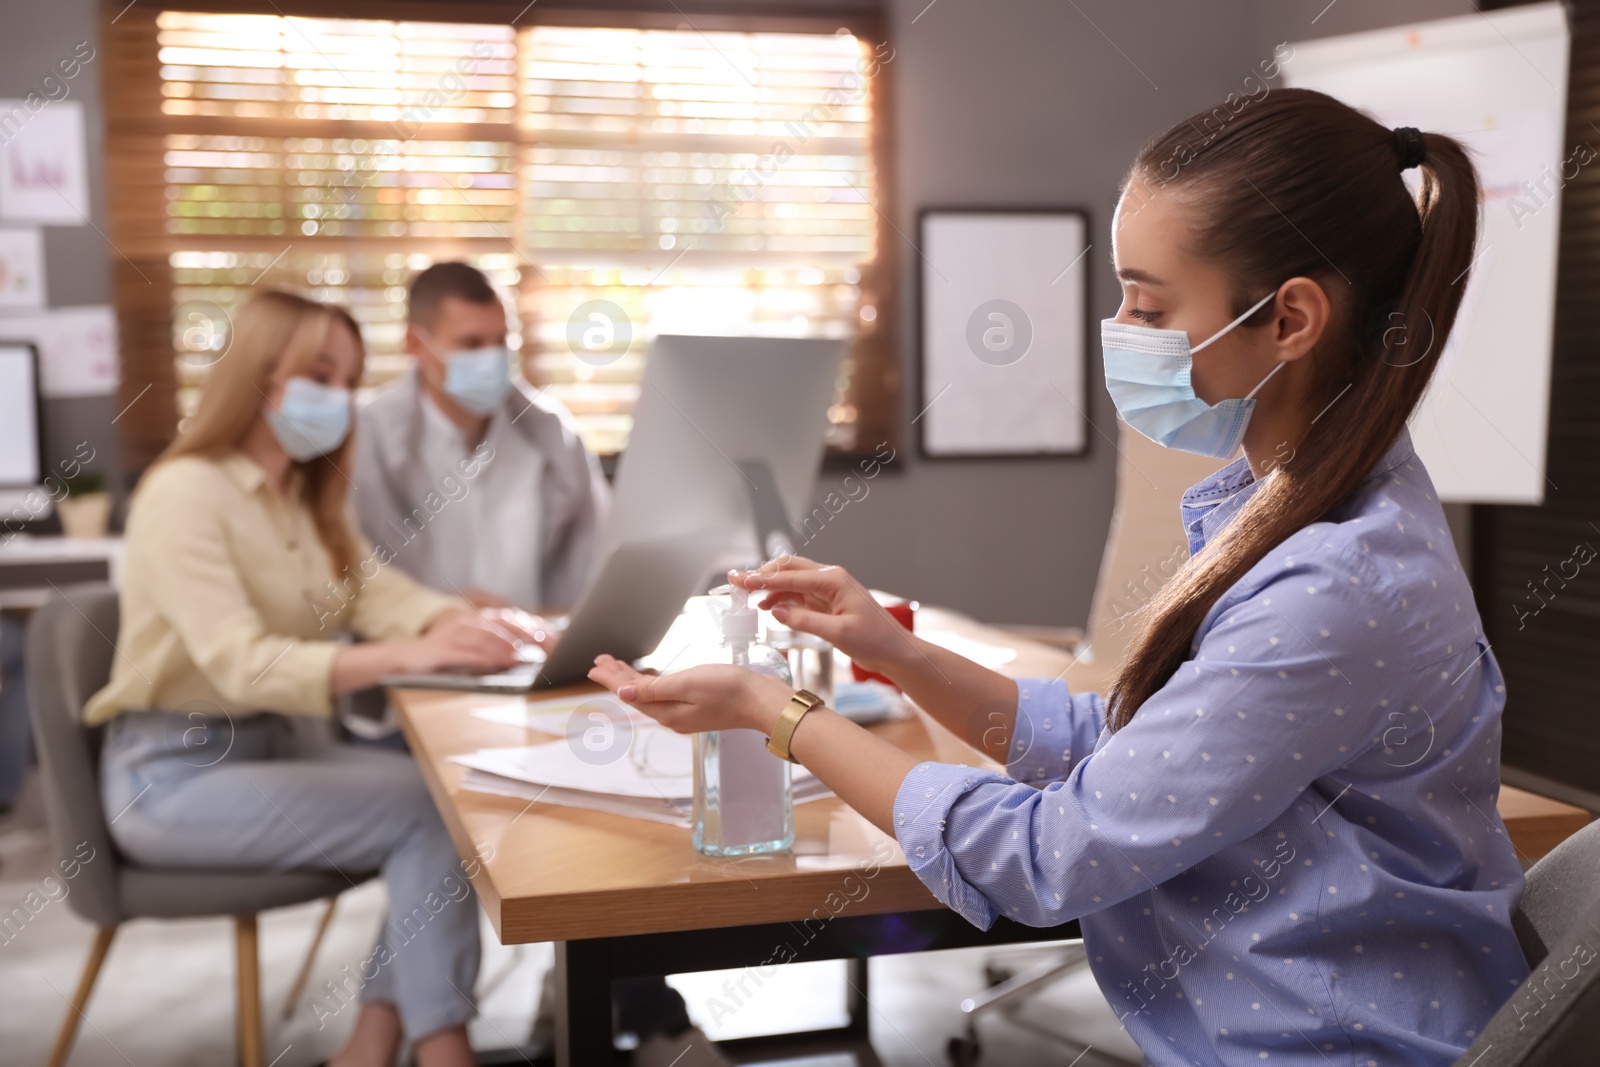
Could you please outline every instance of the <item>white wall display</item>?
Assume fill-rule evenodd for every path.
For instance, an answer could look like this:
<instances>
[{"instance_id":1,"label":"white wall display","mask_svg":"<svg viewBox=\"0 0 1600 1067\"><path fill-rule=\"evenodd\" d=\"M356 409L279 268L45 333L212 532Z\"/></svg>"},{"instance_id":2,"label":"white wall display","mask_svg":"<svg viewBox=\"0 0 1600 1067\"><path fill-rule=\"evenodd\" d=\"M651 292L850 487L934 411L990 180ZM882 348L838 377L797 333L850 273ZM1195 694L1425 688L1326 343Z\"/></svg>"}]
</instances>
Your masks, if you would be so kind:
<instances>
[{"instance_id":1,"label":"white wall display","mask_svg":"<svg viewBox=\"0 0 1600 1067\"><path fill-rule=\"evenodd\" d=\"M920 229L921 394L916 419L923 453L930 457L1058 455L1081 453L1086 447L1087 216L1076 210L948 210L924 211Z\"/></svg>"},{"instance_id":2,"label":"white wall display","mask_svg":"<svg viewBox=\"0 0 1600 1067\"><path fill-rule=\"evenodd\" d=\"M1461 139L1473 154L1484 189L1478 249L1457 322L1429 391L1411 422L1412 437L1444 501L1537 504L1548 486L1545 467L1562 186L1582 167L1600 165L1585 133L1577 144L1563 144L1570 35L1560 3L1544 3L1298 44L1283 67L1288 84L1321 90L1370 113L1384 124L1442 132Z\"/></svg>"}]
</instances>

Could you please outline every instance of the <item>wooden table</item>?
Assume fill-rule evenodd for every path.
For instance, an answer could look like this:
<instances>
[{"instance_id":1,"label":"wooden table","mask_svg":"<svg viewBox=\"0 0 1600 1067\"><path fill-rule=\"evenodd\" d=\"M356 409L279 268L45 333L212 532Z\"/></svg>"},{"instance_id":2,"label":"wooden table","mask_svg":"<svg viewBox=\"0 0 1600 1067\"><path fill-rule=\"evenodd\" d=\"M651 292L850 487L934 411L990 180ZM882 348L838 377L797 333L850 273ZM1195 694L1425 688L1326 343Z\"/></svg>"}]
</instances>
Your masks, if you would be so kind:
<instances>
[{"instance_id":1,"label":"wooden table","mask_svg":"<svg viewBox=\"0 0 1600 1067\"><path fill-rule=\"evenodd\" d=\"M1568 837L1588 824L1592 817L1587 810L1502 783L1497 806L1508 835L1520 858L1527 864L1542 858Z\"/></svg>"},{"instance_id":2,"label":"wooden table","mask_svg":"<svg viewBox=\"0 0 1600 1067\"><path fill-rule=\"evenodd\" d=\"M476 718L469 709L495 703L521 703L523 698L398 689L393 695L410 746L462 857L476 868L473 885L502 943L556 942L558 1063L585 1067L613 1063L610 982L615 979L782 962L843 958L860 961L877 954L1077 937L1076 923L1044 930L1001 921L981 932L942 906L909 869L895 842L835 798L796 807L796 842L790 854L732 861L708 859L694 852L686 829L612 815L465 791L460 787L465 769L447 759L482 748L537 743L549 736ZM1065 676L1077 687L1100 686L1094 668L1059 649L1016 637L950 612L924 607L916 620L918 633L1017 677ZM1590 819L1584 810L1505 786L1499 804L1510 838L1526 861L1539 858ZM889 740L924 759L986 765L974 751L919 711L915 718L874 728ZM831 1037L864 1038L867 1030L865 967L852 968L851 1023ZM586 684L540 694L552 696L595 690Z\"/></svg>"}]
</instances>

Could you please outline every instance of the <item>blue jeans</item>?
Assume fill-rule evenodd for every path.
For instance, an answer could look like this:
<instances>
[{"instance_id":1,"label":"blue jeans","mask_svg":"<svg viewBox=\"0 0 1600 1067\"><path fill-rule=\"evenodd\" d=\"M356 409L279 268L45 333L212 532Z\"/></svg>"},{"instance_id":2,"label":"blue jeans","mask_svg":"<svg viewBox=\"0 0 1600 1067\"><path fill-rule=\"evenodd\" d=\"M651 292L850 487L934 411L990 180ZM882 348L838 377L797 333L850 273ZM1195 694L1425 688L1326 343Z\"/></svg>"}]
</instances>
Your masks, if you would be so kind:
<instances>
[{"instance_id":1,"label":"blue jeans","mask_svg":"<svg viewBox=\"0 0 1600 1067\"><path fill-rule=\"evenodd\" d=\"M27 767L31 749L31 730L28 714L24 668L25 624L15 615L0 613L0 807L9 806L19 793Z\"/></svg>"},{"instance_id":2,"label":"blue jeans","mask_svg":"<svg viewBox=\"0 0 1600 1067\"><path fill-rule=\"evenodd\" d=\"M268 713L235 716L156 711L124 712L109 725L102 756L103 797L112 835L122 853L135 862L158 867L281 870L331 870L351 876L381 869L389 890L388 918L369 957L347 961L339 980L311 993L311 1008L321 1024L357 999L394 1004L410 1040L465 1022L475 1014L473 991L480 960L478 912L467 874L410 756L329 741L321 721Z\"/></svg>"}]
</instances>

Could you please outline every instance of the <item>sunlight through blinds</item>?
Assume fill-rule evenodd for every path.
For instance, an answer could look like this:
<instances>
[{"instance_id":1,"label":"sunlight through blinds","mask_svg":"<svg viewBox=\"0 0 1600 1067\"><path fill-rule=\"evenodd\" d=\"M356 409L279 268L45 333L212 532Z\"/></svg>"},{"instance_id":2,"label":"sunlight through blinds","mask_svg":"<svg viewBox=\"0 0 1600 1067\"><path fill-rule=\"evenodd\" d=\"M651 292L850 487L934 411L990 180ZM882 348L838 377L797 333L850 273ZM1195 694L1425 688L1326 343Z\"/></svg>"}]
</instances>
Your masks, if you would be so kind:
<instances>
[{"instance_id":1,"label":"sunlight through blinds","mask_svg":"<svg viewBox=\"0 0 1600 1067\"><path fill-rule=\"evenodd\" d=\"M160 76L160 133L148 134L166 217L147 222L170 267L180 382L191 387L204 377L207 308L228 308L253 287L275 284L348 306L361 323L372 355L368 381L380 381L403 369L404 297L408 278L433 261L462 257L486 270L517 301L524 370L573 410L591 447L607 453L624 445L648 340L660 332L850 337L876 310L862 305L859 265L873 257L877 226L870 135L870 48L851 34L747 33L542 26L531 27L168 12L155 17ZM614 358L596 359L582 345L585 309L612 308L628 343ZM832 417L847 424L854 410L841 401Z\"/></svg>"}]
</instances>

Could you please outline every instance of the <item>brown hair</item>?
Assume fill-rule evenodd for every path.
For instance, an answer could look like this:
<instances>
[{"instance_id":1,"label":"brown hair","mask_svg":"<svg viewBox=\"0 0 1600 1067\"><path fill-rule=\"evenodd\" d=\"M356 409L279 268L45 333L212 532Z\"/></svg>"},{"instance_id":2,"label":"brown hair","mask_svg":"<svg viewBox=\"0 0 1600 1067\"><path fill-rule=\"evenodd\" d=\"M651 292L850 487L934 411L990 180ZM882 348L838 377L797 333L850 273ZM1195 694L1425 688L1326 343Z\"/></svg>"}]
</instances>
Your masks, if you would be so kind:
<instances>
[{"instance_id":1,"label":"brown hair","mask_svg":"<svg viewBox=\"0 0 1600 1067\"><path fill-rule=\"evenodd\" d=\"M263 407L270 380L281 362L296 371L315 361L334 321L344 323L356 337L358 352L365 354L358 325L344 308L326 305L283 291L265 290L250 297L232 317L229 350L209 371L196 411L175 441L157 458L157 463L187 455L217 457L237 447ZM319 538L332 560L336 576L355 564L358 556L357 541L347 519L348 459L353 454L353 433L334 451L294 465L301 475L301 499L311 512Z\"/></svg>"},{"instance_id":2,"label":"brown hair","mask_svg":"<svg viewBox=\"0 0 1600 1067\"><path fill-rule=\"evenodd\" d=\"M407 313L409 322L431 327L446 297L454 297L475 304L498 304L499 298L485 274L476 268L464 262L454 261L434 264L419 273L410 283Z\"/></svg>"},{"instance_id":3,"label":"brown hair","mask_svg":"<svg viewBox=\"0 0 1600 1067\"><path fill-rule=\"evenodd\" d=\"M1312 385L1307 414L1319 412L1289 461L1271 472L1222 533L1189 561L1141 612L1141 623L1110 691L1110 728L1121 729L1187 658L1197 628L1216 601L1275 546L1303 527L1322 519L1354 492L1398 436L1429 382L1454 322L1474 253L1479 211L1479 180L1462 144L1446 135L1424 133L1419 191L1413 200L1401 176L1403 143L1394 131L1324 93L1284 88L1250 103L1198 149L1189 147L1203 114L1173 126L1141 150L1124 184L1124 211L1142 185L1175 196L1189 213L1194 258L1216 264L1228 274L1234 316L1293 276L1311 277L1328 291L1335 315L1312 354ZM1271 320L1269 304L1243 326Z\"/></svg>"}]
</instances>

